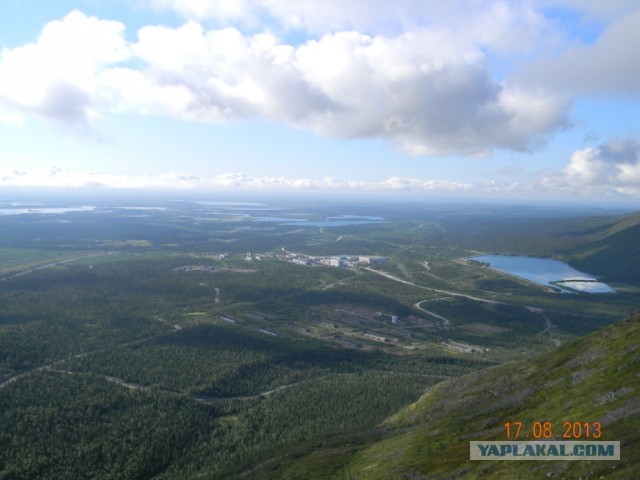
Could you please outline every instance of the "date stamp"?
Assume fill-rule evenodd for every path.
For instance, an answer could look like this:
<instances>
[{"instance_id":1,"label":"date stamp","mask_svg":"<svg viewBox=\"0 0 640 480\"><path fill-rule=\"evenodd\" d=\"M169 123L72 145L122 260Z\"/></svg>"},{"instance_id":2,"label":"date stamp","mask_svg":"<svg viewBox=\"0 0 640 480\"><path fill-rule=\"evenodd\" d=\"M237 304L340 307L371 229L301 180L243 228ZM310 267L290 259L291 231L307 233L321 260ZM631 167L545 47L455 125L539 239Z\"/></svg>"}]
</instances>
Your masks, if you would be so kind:
<instances>
[{"instance_id":1,"label":"date stamp","mask_svg":"<svg viewBox=\"0 0 640 480\"><path fill-rule=\"evenodd\" d=\"M564 421L560 422L544 421L525 422L514 420L503 423L504 441L470 441L470 460L620 460L620 441L603 441L603 425L598 421Z\"/></svg>"},{"instance_id":2,"label":"date stamp","mask_svg":"<svg viewBox=\"0 0 640 480\"><path fill-rule=\"evenodd\" d=\"M529 424L519 421L508 421L503 425L505 430L506 439L510 440L527 439L548 439L583 440L599 440L602 436L602 427L601 423L597 421L591 422L565 421L560 424L555 424L549 421L536 421Z\"/></svg>"}]
</instances>

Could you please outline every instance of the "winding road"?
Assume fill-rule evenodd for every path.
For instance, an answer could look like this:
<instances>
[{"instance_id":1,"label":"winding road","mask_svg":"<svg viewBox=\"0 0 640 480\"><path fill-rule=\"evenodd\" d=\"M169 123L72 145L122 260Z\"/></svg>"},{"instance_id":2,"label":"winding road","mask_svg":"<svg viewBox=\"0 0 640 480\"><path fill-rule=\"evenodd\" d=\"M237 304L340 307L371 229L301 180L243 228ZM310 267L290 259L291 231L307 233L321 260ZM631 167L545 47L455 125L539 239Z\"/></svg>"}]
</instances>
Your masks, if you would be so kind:
<instances>
[{"instance_id":1,"label":"winding road","mask_svg":"<svg viewBox=\"0 0 640 480\"><path fill-rule=\"evenodd\" d=\"M458 297L462 297L481 302L485 303L496 304L506 304L503 302L476 297L466 294L428 287L421 285L405 280L383 271L379 270L372 269L371 267L365 267L364 269L382 276L395 281L408 285L422 289L445 294Z\"/></svg>"},{"instance_id":2,"label":"winding road","mask_svg":"<svg viewBox=\"0 0 640 480\"><path fill-rule=\"evenodd\" d=\"M370 267L364 269L392 280L408 285L427 290L445 294L457 297L461 297L480 302L492 304L509 305L508 303L485 299L465 294L424 286L405 280L383 271L375 270ZM546 315L543 309L534 307L527 307L531 311L538 313L542 316L545 322L545 328L537 334L549 340L556 347L560 346L562 343L559 339L551 337L548 333L554 326ZM440 319L446 322L450 323L452 322L448 319L425 309L420 306L422 303L432 299L427 299L415 303L413 306L417 309L432 316Z\"/></svg>"}]
</instances>

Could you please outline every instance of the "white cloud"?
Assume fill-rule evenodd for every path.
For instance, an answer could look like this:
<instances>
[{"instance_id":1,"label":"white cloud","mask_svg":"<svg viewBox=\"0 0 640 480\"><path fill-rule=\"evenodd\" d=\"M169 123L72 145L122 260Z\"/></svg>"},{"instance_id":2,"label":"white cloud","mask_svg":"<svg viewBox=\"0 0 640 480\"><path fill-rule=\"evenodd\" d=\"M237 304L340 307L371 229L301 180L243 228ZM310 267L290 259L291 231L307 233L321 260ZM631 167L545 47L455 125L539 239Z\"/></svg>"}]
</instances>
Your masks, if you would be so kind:
<instances>
[{"instance_id":1,"label":"white cloud","mask_svg":"<svg viewBox=\"0 0 640 480\"><path fill-rule=\"evenodd\" d=\"M603 175L608 176L613 166L605 160L601 158L598 148L587 148L573 153L570 164L565 168L565 172L568 178L582 185L591 186L600 184L600 181L605 179Z\"/></svg>"},{"instance_id":2,"label":"white cloud","mask_svg":"<svg viewBox=\"0 0 640 480\"><path fill-rule=\"evenodd\" d=\"M246 0L149 0L150 5L158 9L166 9L175 11L187 18L201 19L210 18L217 18L223 20L246 19L251 15L252 9L259 5L260 2L254 2Z\"/></svg>"},{"instance_id":3,"label":"white cloud","mask_svg":"<svg viewBox=\"0 0 640 480\"><path fill-rule=\"evenodd\" d=\"M124 26L117 22L103 21L74 11L61 20L47 24L37 42L3 52L0 64L0 97L20 115L36 114L68 125L89 125L106 112L132 112L149 115L161 114L189 120L222 121L234 118L263 118L333 137L350 138L379 137L388 139L411 155L478 154L497 148L528 150L551 132L566 125L567 100L535 89L527 90L496 82L484 53L467 38L441 28L422 29L393 36L363 34L351 31L328 34L296 46L281 43L272 33L246 35L234 28L206 30L193 20L180 27L149 26L139 30L137 43L127 44L123 38Z\"/></svg>"},{"instance_id":4,"label":"white cloud","mask_svg":"<svg viewBox=\"0 0 640 480\"><path fill-rule=\"evenodd\" d=\"M340 191L345 192L354 191L369 192L380 191L435 192L446 193L467 191L472 188L472 184L447 181L427 180L394 177L378 182L373 181L349 180L327 177L321 179L295 178L283 176L269 176L259 177L236 173L228 173L207 177L201 177L187 173L172 172L155 175L129 175L107 174L96 172L74 171L53 166L44 170L24 170L12 168L0 169L0 186L7 187L102 188L129 189L246 189L268 191Z\"/></svg>"},{"instance_id":5,"label":"white cloud","mask_svg":"<svg viewBox=\"0 0 640 480\"><path fill-rule=\"evenodd\" d=\"M315 178L300 178L284 176L255 176L238 173L227 173L210 176L200 176L188 173L173 172L151 175L106 174L98 172L76 171L54 167L43 170L31 170L15 168L0 168L0 187L43 187L76 188L82 187L126 189L162 189L217 190L221 189L265 191L388 192L401 192L410 195L431 194L436 195L499 196L576 199L589 197L631 199L640 197L640 142L633 140L617 140L598 146L575 151L564 169L543 171L532 175L520 175L518 182L499 180L472 183L438 179L411 178L395 176L379 181L352 180L333 177Z\"/></svg>"},{"instance_id":6,"label":"white cloud","mask_svg":"<svg viewBox=\"0 0 640 480\"><path fill-rule=\"evenodd\" d=\"M421 30L392 37L363 35L352 31L326 35L296 47L281 43L271 34L244 35L236 29L206 30L193 20L180 28L146 27L139 32L139 40L131 49L148 64L143 71L120 70L103 74L112 96L121 97L130 108L144 112L163 111L188 119L215 120L258 117L286 123L297 128L309 129L323 135L346 138L381 137L389 139L409 154L423 155L482 152L497 147L526 151L546 135L567 124L568 101L539 90L526 90L500 84L493 79L488 63L481 51L465 40L444 31ZM173 88L168 104L159 100ZM159 106L152 107L155 98Z\"/></svg>"},{"instance_id":7,"label":"white cloud","mask_svg":"<svg viewBox=\"0 0 640 480\"><path fill-rule=\"evenodd\" d=\"M617 19L593 45L568 48L555 59L540 60L517 77L497 80L489 59L498 52L524 53L542 39L555 37L549 23L530 1L482 0L447 2L432 0L374 0L285 2L281 0L238 1L222 0L150 0L156 7L176 9L186 16L230 21L235 27L207 29L194 20L179 27L149 26L140 29L136 43L125 42L123 24L89 17L77 11L47 25L36 42L1 52L0 67L0 123L20 124L25 116L36 115L70 126L91 125L105 113L131 112L146 115L163 115L195 121L225 121L231 119L261 118L337 138L385 138L409 155L487 155L495 147L527 152L539 147L550 134L569 125L570 95L576 92L597 92L615 89L637 93L640 85L639 63L631 60L640 41L640 11ZM296 45L285 44L274 33L242 33L243 21L257 22L264 16L277 19L282 25L327 33ZM548 0L547 4L570 4L594 11L588 0Z\"/></svg>"},{"instance_id":8,"label":"white cloud","mask_svg":"<svg viewBox=\"0 0 640 480\"><path fill-rule=\"evenodd\" d=\"M522 78L538 86L565 89L570 92L587 93L614 90L621 90L637 94L640 83L640 68L634 60L637 55L636 47L640 42L640 11L637 0L518 0L464 0L460 1L424 0L298 0L294 2L287 0L190 0L147 0L155 7L177 11L186 18L213 19L227 25L261 25L260 20L275 22L275 28L301 29L316 35L346 31L355 31L372 36L381 35L394 36L418 30L443 31L476 47L500 55L538 54L555 51L557 56L543 59L524 69ZM573 10L593 27L602 29L602 34L593 45L572 43L571 32L559 30L560 24L545 16L548 7Z\"/></svg>"},{"instance_id":9,"label":"white cloud","mask_svg":"<svg viewBox=\"0 0 640 480\"><path fill-rule=\"evenodd\" d=\"M99 79L99 96L103 99L103 104L108 105L111 110L117 112L134 112L146 115L158 114L179 117L188 117L187 113L195 100L191 91L183 85L158 85L147 78L142 72L125 68L114 68L103 72ZM218 112L217 117L224 117L222 113ZM212 111L209 116L214 116Z\"/></svg>"},{"instance_id":10,"label":"white cloud","mask_svg":"<svg viewBox=\"0 0 640 480\"><path fill-rule=\"evenodd\" d=\"M320 35L331 32L355 30L367 34L383 33L395 34L425 26L432 28L447 28L458 36L472 39L480 45L506 52L528 50L530 45L546 42L549 37L549 25L542 15L528 1L486 0L456 1L428 0L322 0L298 0L294 2L286 0L147 0L155 8L174 11L188 19L204 20L209 19L225 24L256 25L262 17L276 23L275 28L297 29Z\"/></svg>"},{"instance_id":11,"label":"white cloud","mask_svg":"<svg viewBox=\"0 0 640 480\"><path fill-rule=\"evenodd\" d=\"M565 181L573 188L587 192L612 191L636 195L640 194L640 142L617 140L607 144L575 151L570 162L564 170Z\"/></svg>"},{"instance_id":12,"label":"white cloud","mask_svg":"<svg viewBox=\"0 0 640 480\"><path fill-rule=\"evenodd\" d=\"M84 124L100 112L93 96L95 78L104 67L128 59L129 52L123 37L124 25L118 22L103 21L74 10L60 21L54 21L46 25L37 42L12 49L3 49L0 61L0 99L4 98L4 104L12 107L21 114L34 114L67 124Z\"/></svg>"}]
</instances>

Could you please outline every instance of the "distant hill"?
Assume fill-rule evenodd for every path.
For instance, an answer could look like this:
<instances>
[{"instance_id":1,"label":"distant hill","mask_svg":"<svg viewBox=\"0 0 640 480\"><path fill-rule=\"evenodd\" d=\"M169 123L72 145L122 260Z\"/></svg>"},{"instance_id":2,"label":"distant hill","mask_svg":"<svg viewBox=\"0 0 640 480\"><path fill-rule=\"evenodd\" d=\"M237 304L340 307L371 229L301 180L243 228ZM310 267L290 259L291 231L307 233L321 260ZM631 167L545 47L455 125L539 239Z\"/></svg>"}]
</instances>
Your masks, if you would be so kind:
<instances>
[{"instance_id":1,"label":"distant hill","mask_svg":"<svg viewBox=\"0 0 640 480\"><path fill-rule=\"evenodd\" d=\"M572 256L571 265L581 270L600 276L601 280L628 283L640 286L640 214L634 214L622 218L614 223L600 228L595 231L588 232L588 243L580 248L578 253Z\"/></svg>"},{"instance_id":2,"label":"distant hill","mask_svg":"<svg viewBox=\"0 0 640 480\"><path fill-rule=\"evenodd\" d=\"M353 436L295 459L290 455L268 463L250 474L249 478L279 478L422 479L436 480L489 478L494 479L600 479L640 479L640 311L626 319L568 345L527 360L503 365L441 383L428 390L420 399L391 418L377 431ZM602 422L602 440L619 440L622 444L620 461L527 461L521 462L469 461L469 441L474 440L506 440L503 424L508 421L520 421L530 426L535 422L551 421L555 432L561 433L563 422Z\"/></svg>"}]
</instances>

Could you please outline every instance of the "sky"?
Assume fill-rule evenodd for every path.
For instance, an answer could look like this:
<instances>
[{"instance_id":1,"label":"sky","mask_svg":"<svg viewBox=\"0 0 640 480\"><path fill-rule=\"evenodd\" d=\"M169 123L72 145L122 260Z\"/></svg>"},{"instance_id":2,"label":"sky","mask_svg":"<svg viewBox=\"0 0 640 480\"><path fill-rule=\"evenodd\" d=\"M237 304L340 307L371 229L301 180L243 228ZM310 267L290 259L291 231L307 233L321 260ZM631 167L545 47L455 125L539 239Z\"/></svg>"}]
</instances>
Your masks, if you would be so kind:
<instances>
[{"instance_id":1,"label":"sky","mask_svg":"<svg viewBox=\"0 0 640 480\"><path fill-rule=\"evenodd\" d=\"M222 192L326 192L435 197L562 200L640 204L640 0L269 0L0 0L0 189L46 187L142 190L156 189Z\"/></svg>"}]
</instances>

